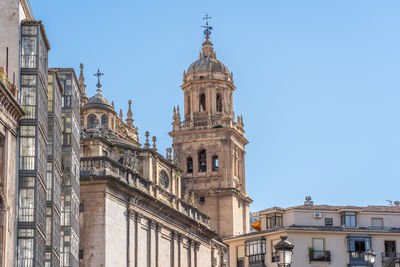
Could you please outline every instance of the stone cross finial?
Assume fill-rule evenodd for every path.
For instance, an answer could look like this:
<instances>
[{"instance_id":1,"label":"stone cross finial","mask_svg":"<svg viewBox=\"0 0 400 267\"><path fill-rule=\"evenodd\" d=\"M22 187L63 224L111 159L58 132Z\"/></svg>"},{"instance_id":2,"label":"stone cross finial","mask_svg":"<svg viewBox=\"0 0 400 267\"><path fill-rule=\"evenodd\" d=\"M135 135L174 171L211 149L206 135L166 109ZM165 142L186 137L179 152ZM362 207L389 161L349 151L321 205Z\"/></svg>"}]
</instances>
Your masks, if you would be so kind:
<instances>
[{"instance_id":1,"label":"stone cross finial","mask_svg":"<svg viewBox=\"0 0 400 267\"><path fill-rule=\"evenodd\" d=\"M153 144L153 148L156 152L157 151L156 144L157 139L156 136L153 136L152 139Z\"/></svg>"},{"instance_id":2,"label":"stone cross finial","mask_svg":"<svg viewBox=\"0 0 400 267\"><path fill-rule=\"evenodd\" d=\"M96 87L99 89L95 90L99 93L101 93L101 88L102 86L100 82L100 77L104 75L104 73L101 73L99 69L98 69L97 73L96 73L93 75L97 77L98 81L96 85Z\"/></svg>"},{"instance_id":3,"label":"stone cross finial","mask_svg":"<svg viewBox=\"0 0 400 267\"><path fill-rule=\"evenodd\" d=\"M206 21L206 25L205 25L201 27L205 28L204 32L206 40L208 41L210 37L211 33L211 31L213 28L208 24L208 20L212 18L211 17L210 18L206 12L206 16L202 19Z\"/></svg>"},{"instance_id":4,"label":"stone cross finial","mask_svg":"<svg viewBox=\"0 0 400 267\"><path fill-rule=\"evenodd\" d=\"M150 135L148 131L145 132L145 138L146 136L144 147L147 149L151 148L150 147L149 139L149 135Z\"/></svg>"}]
</instances>

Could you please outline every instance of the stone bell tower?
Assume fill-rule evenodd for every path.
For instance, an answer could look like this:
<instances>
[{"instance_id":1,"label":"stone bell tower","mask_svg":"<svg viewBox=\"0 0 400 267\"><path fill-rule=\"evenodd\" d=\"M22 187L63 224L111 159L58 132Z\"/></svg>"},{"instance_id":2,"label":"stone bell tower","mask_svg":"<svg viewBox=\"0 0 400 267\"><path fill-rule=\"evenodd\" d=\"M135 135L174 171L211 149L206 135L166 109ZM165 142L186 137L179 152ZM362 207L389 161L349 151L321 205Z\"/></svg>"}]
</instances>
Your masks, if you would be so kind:
<instances>
[{"instance_id":1,"label":"stone bell tower","mask_svg":"<svg viewBox=\"0 0 400 267\"><path fill-rule=\"evenodd\" d=\"M242 116L235 117L233 107L233 95L235 88L233 81L233 75L221 61L217 60L213 45L210 40L211 28L206 24L205 37L199 59L190 65L187 71L183 73L183 83L181 87L184 93L184 113L182 122L179 107L174 107L173 122L173 129L170 135L173 139L174 155L175 159L183 169L183 189L187 197L191 201L204 212L209 215L211 228L223 238L249 232L249 204L253 201L247 196L245 184L245 145L249 143L244 136L243 121Z\"/></svg>"}]
</instances>

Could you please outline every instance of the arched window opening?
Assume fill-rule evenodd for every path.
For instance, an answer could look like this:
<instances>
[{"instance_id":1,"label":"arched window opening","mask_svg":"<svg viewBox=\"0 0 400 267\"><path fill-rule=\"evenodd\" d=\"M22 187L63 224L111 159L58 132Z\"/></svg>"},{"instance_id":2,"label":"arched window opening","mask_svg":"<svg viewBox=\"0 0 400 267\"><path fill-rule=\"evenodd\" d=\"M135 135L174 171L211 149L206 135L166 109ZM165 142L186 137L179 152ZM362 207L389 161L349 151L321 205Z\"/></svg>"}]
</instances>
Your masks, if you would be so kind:
<instances>
[{"instance_id":1,"label":"arched window opening","mask_svg":"<svg viewBox=\"0 0 400 267\"><path fill-rule=\"evenodd\" d=\"M204 112L206 109L206 98L205 94L201 94L199 98L199 112Z\"/></svg>"},{"instance_id":2,"label":"arched window opening","mask_svg":"<svg viewBox=\"0 0 400 267\"><path fill-rule=\"evenodd\" d=\"M199 172L206 172L207 168L206 159L206 150L201 150L198 154L198 166Z\"/></svg>"},{"instance_id":3,"label":"arched window opening","mask_svg":"<svg viewBox=\"0 0 400 267\"><path fill-rule=\"evenodd\" d=\"M216 99L216 108L217 112L222 112L223 107L222 100L222 96L219 94L217 94Z\"/></svg>"},{"instance_id":4,"label":"arched window opening","mask_svg":"<svg viewBox=\"0 0 400 267\"><path fill-rule=\"evenodd\" d=\"M106 115L102 115L101 120L101 127L104 128L108 128L108 116Z\"/></svg>"},{"instance_id":5,"label":"arched window opening","mask_svg":"<svg viewBox=\"0 0 400 267\"><path fill-rule=\"evenodd\" d=\"M160 184L164 189L168 189L169 185L169 178L166 172L162 170L159 174Z\"/></svg>"},{"instance_id":6,"label":"arched window opening","mask_svg":"<svg viewBox=\"0 0 400 267\"><path fill-rule=\"evenodd\" d=\"M187 160L187 173L193 173L193 161L192 157L188 157Z\"/></svg>"},{"instance_id":7,"label":"arched window opening","mask_svg":"<svg viewBox=\"0 0 400 267\"><path fill-rule=\"evenodd\" d=\"M212 171L218 171L219 167L218 155L217 157L216 155L212 157Z\"/></svg>"},{"instance_id":8,"label":"arched window opening","mask_svg":"<svg viewBox=\"0 0 400 267\"><path fill-rule=\"evenodd\" d=\"M87 122L88 120L88 128L90 129L94 129L96 126L96 115L92 114L91 113L88 117Z\"/></svg>"}]
</instances>

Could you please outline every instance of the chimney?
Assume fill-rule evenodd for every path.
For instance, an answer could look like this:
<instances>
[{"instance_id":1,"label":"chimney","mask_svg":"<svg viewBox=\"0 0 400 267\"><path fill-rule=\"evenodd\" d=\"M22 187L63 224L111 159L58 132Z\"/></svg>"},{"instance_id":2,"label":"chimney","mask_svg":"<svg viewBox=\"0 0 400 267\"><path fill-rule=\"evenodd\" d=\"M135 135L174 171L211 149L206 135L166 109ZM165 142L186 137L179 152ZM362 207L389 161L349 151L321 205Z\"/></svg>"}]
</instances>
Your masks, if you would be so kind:
<instances>
[{"instance_id":1,"label":"chimney","mask_svg":"<svg viewBox=\"0 0 400 267\"><path fill-rule=\"evenodd\" d=\"M307 201L304 202L304 206L313 206L313 202L311 196L306 196L305 199Z\"/></svg>"}]
</instances>

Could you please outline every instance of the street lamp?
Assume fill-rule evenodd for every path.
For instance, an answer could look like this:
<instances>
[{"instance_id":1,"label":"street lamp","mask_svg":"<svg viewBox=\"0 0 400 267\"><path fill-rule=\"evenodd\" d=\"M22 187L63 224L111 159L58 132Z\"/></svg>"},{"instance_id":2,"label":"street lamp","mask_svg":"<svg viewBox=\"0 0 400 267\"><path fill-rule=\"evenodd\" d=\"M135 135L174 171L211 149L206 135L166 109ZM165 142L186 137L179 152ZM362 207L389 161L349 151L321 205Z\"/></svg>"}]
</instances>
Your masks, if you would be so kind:
<instances>
[{"instance_id":1,"label":"street lamp","mask_svg":"<svg viewBox=\"0 0 400 267\"><path fill-rule=\"evenodd\" d=\"M376 253L372 252L374 251L369 250L368 251L364 253L364 258L365 262L372 264L374 264L376 260Z\"/></svg>"},{"instance_id":2,"label":"street lamp","mask_svg":"<svg viewBox=\"0 0 400 267\"><path fill-rule=\"evenodd\" d=\"M289 267L291 266L293 250L294 246L291 242L287 241L287 236L280 236L281 240L274 246L275 250L278 255L279 260L278 261L278 267Z\"/></svg>"}]
</instances>

